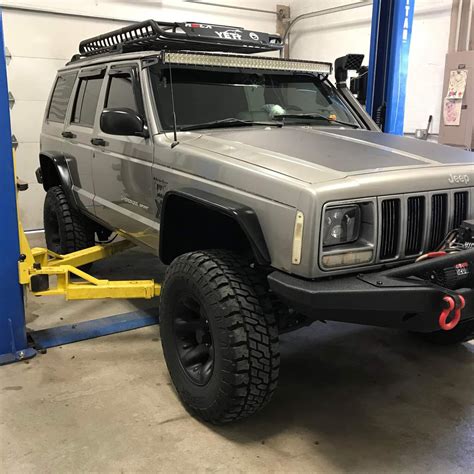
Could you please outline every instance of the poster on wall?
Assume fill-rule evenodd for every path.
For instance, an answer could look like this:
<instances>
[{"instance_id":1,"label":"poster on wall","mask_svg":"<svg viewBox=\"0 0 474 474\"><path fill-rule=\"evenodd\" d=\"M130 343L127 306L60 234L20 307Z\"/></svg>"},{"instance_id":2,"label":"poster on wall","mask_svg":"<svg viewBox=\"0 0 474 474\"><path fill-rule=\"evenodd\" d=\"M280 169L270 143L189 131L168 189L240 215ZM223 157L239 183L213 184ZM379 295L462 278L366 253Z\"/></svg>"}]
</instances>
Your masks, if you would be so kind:
<instances>
[{"instance_id":1,"label":"poster on wall","mask_svg":"<svg viewBox=\"0 0 474 474\"><path fill-rule=\"evenodd\" d=\"M450 73L450 77L448 89L446 99L456 99L461 100L464 96L466 88L468 75L468 70L452 70Z\"/></svg>"},{"instance_id":2,"label":"poster on wall","mask_svg":"<svg viewBox=\"0 0 474 474\"><path fill-rule=\"evenodd\" d=\"M460 125L462 106L462 100L455 100L445 99L444 102L443 110L444 124L447 126L458 126Z\"/></svg>"}]
</instances>

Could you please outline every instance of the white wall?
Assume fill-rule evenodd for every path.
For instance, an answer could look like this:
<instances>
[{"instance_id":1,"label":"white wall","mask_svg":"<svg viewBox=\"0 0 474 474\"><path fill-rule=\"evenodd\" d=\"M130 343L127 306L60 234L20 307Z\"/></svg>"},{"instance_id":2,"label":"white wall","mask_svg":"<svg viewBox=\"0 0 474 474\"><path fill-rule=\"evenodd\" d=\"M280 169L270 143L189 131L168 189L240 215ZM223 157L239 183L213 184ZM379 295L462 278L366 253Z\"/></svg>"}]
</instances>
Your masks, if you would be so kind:
<instances>
[{"instance_id":1,"label":"white wall","mask_svg":"<svg viewBox=\"0 0 474 474\"><path fill-rule=\"evenodd\" d=\"M19 142L17 153L17 175L31 184L29 190L20 194L20 210L25 229L42 229L42 215L44 192L41 185L37 184L34 172L38 166L39 140L41 125L46 103L57 69L66 63L77 50L80 40L126 25L126 21L114 21L110 18L128 19L134 21L152 18L168 21L200 21L234 25L262 31L276 32L276 15L197 5L189 2L146 0L21 0L1 1L0 5L42 9L43 13L5 9L3 15L5 43L13 57L7 69L9 87L16 101L11 113L12 130ZM276 11L276 0L261 0L255 2L248 0L220 0L218 2ZM50 11L109 18L95 19L48 13Z\"/></svg>"},{"instance_id":2,"label":"white wall","mask_svg":"<svg viewBox=\"0 0 474 474\"><path fill-rule=\"evenodd\" d=\"M445 58L448 51L451 15L452 0L415 0L415 14L409 62L406 103L405 122L405 133L412 133L418 128L425 128L429 115L433 115L432 133L439 133L442 91L444 76Z\"/></svg>"},{"instance_id":3,"label":"white wall","mask_svg":"<svg viewBox=\"0 0 474 474\"><path fill-rule=\"evenodd\" d=\"M434 121L432 132L438 133L439 129L440 107L444 72L445 56L448 50L449 32L452 0L415 0L415 12L409 64L405 118L405 133L413 133L416 128L425 128L429 114L433 115ZM367 64L370 47L370 38L372 7L362 7L358 9L305 20L295 26L291 39L291 55L295 57L331 61L350 52L366 54L365 64ZM354 0L292 0L291 5L293 19L300 13L329 8L345 4L354 3Z\"/></svg>"}]
</instances>

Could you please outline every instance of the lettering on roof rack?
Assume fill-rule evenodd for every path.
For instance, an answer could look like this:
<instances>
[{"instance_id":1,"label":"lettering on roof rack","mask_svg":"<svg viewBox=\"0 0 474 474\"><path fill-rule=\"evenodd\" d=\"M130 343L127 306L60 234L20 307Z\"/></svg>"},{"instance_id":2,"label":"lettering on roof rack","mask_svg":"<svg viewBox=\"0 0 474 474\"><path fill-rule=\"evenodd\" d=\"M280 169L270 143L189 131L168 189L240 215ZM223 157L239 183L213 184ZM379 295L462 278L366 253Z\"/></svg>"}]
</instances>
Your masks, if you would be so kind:
<instances>
[{"instance_id":1,"label":"lettering on roof rack","mask_svg":"<svg viewBox=\"0 0 474 474\"><path fill-rule=\"evenodd\" d=\"M240 30L235 29L233 30L215 31L215 32L219 38L234 40L242 40L242 31Z\"/></svg>"},{"instance_id":2,"label":"lettering on roof rack","mask_svg":"<svg viewBox=\"0 0 474 474\"><path fill-rule=\"evenodd\" d=\"M211 29L213 28L213 25L208 24L194 23L185 23L186 28L187 27L194 28Z\"/></svg>"}]
</instances>

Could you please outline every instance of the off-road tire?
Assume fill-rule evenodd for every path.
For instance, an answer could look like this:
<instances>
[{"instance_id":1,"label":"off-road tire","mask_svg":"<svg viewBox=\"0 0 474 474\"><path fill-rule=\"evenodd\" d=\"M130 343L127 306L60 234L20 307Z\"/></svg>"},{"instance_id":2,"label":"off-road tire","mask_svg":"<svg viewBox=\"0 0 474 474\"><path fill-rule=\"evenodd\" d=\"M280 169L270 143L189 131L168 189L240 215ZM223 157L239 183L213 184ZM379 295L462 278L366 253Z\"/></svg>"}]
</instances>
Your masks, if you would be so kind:
<instances>
[{"instance_id":1,"label":"off-road tire","mask_svg":"<svg viewBox=\"0 0 474 474\"><path fill-rule=\"evenodd\" d=\"M441 330L439 331L428 333L416 333L419 337L428 342L438 345L451 345L464 343L474 338L474 320L470 320L470 321L460 324L453 329L448 331Z\"/></svg>"},{"instance_id":2,"label":"off-road tire","mask_svg":"<svg viewBox=\"0 0 474 474\"><path fill-rule=\"evenodd\" d=\"M47 248L57 253L66 254L93 246L94 244L94 231L83 216L69 205L67 198L61 186L55 186L48 190L45 199L43 216L44 220L45 236Z\"/></svg>"},{"instance_id":3,"label":"off-road tire","mask_svg":"<svg viewBox=\"0 0 474 474\"><path fill-rule=\"evenodd\" d=\"M160 299L160 326L162 345L167 366L174 386L183 404L192 415L210 423L219 424L235 421L253 414L268 403L277 385L279 366L278 330L273 313L265 277L252 268L247 259L231 252L220 250L191 252L178 257L168 267ZM207 382L199 384L191 378L178 351L183 351L182 340L176 334L175 326L180 318L180 304L187 298L194 298L199 306L199 313L207 323L212 343L206 345L212 346L213 366Z\"/></svg>"}]
</instances>

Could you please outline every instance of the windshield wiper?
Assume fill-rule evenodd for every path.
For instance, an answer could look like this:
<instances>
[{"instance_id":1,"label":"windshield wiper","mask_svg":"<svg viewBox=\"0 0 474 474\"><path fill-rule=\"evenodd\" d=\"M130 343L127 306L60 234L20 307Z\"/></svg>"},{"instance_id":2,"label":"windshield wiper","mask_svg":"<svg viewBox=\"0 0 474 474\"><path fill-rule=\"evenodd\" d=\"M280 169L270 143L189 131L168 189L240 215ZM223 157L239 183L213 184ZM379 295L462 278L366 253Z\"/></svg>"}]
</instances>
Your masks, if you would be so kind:
<instances>
[{"instance_id":1,"label":"windshield wiper","mask_svg":"<svg viewBox=\"0 0 474 474\"><path fill-rule=\"evenodd\" d=\"M230 126L251 126L255 125L268 126L281 126L284 124L281 122L277 123L273 122L255 121L245 120L234 118L228 118L224 119L185 126L179 128L180 131L187 131L201 129L210 128L214 128Z\"/></svg>"},{"instance_id":2,"label":"windshield wiper","mask_svg":"<svg viewBox=\"0 0 474 474\"><path fill-rule=\"evenodd\" d=\"M278 120L276 119L294 118L324 120L330 123L335 123L355 128L360 128L360 126L356 124L335 119L329 117L321 114L313 113L304 113L298 114L290 113L286 114L282 114L274 115L272 119Z\"/></svg>"}]
</instances>

